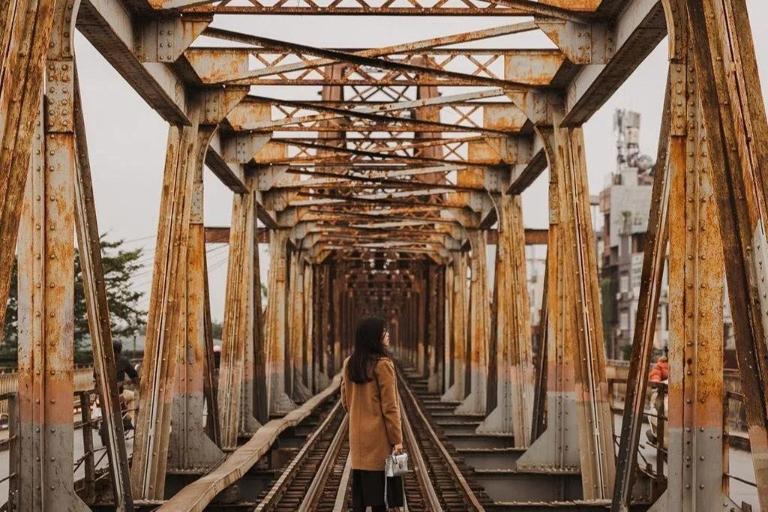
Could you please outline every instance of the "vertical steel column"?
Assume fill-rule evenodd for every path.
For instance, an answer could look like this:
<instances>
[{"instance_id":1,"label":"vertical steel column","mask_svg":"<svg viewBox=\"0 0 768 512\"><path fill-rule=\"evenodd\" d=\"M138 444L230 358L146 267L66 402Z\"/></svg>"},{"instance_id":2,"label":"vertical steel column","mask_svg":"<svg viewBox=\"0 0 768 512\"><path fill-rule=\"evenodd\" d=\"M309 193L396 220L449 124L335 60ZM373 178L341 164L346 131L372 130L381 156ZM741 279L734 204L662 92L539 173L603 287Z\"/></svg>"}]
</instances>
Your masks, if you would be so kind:
<instances>
[{"instance_id":1,"label":"vertical steel column","mask_svg":"<svg viewBox=\"0 0 768 512\"><path fill-rule=\"evenodd\" d=\"M426 299L428 312L427 339L428 363L428 388L430 392L436 393L441 390L442 378L441 372L442 364L442 345L444 341L440 331L440 321L441 297L440 288L442 280L440 270L438 266L434 264L430 264L428 268L428 284L429 286Z\"/></svg>"},{"instance_id":2,"label":"vertical steel column","mask_svg":"<svg viewBox=\"0 0 768 512\"><path fill-rule=\"evenodd\" d=\"M485 414L488 371L488 352L490 325L490 314L485 233L479 230L471 230L469 234L471 249L471 273L470 296L471 312L469 318L469 345L470 393L456 409L456 414Z\"/></svg>"},{"instance_id":3,"label":"vertical steel column","mask_svg":"<svg viewBox=\"0 0 768 512\"><path fill-rule=\"evenodd\" d=\"M582 128L556 130L557 154L565 154L568 160L564 162L564 203L570 210L569 235L564 247L571 250L566 260L570 265L566 279L573 278L572 288L565 287L571 296L566 300L570 314L577 313L572 320L572 334L577 340L575 355L579 364L575 377L576 403L579 408L582 485L585 499L611 498L615 473L615 464L613 430L613 418L609 400L605 364L605 350L603 337L597 271L595 238L591 220L583 135Z\"/></svg>"},{"instance_id":4,"label":"vertical steel column","mask_svg":"<svg viewBox=\"0 0 768 512\"><path fill-rule=\"evenodd\" d=\"M247 349L247 354L253 361L253 365L245 368L246 381L251 383L246 394L251 396L253 416L263 424L269 421L269 412L267 388L267 348L264 324L265 320L264 307L262 301L262 291L260 254L259 247L259 229L258 222L255 218L252 224L252 237L254 241L252 256L253 273L252 278L251 295L252 299L251 312L253 318L251 328L252 342ZM246 424L242 424L248 431L252 431L252 427ZM248 422L250 422L250 416L246 416Z\"/></svg>"},{"instance_id":5,"label":"vertical steel column","mask_svg":"<svg viewBox=\"0 0 768 512\"><path fill-rule=\"evenodd\" d=\"M178 346L175 386L171 412L172 431L169 441L169 472L194 473L203 473L218 464L225 455L207 434L204 425L206 349L206 278L207 272L205 256L203 168L202 164L211 136L215 133L216 127L206 126L199 129L197 137L195 164L192 170L192 187L186 190L190 201L189 224L187 230L187 243L186 260L179 269L180 291L180 308L179 319L181 323L178 335Z\"/></svg>"},{"instance_id":6,"label":"vertical steel column","mask_svg":"<svg viewBox=\"0 0 768 512\"><path fill-rule=\"evenodd\" d=\"M768 355L766 341L768 302L765 298L768 291L764 278L768 264L768 244L766 240L766 203L768 199L768 130L747 9L744 0L686 0L691 33L702 39L693 46L697 82L702 105L702 116L707 133L708 154L711 161L715 194L717 199L729 294L743 389L758 492L762 508L768 508Z\"/></svg>"},{"instance_id":7,"label":"vertical steel column","mask_svg":"<svg viewBox=\"0 0 768 512\"><path fill-rule=\"evenodd\" d=\"M452 344L448 355L451 359L452 374L453 378L448 389L441 398L445 401L457 401L462 400L466 397L465 388L467 362L466 357L466 343L467 332L466 328L467 298L467 288L466 284L467 270L467 259L464 253L455 253L453 257L453 292L452 305L451 332Z\"/></svg>"},{"instance_id":8,"label":"vertical steel column","mask_svg":"<svg viewBox=\"0 0 768 512\"><path fill-rule=\"evenodd\" d=\"M672 120L671 83L668 76L657 154L647 232L645 241L643 265L632 352L625 395L625 402L617 463L617 474L612 505L612 512L628 512L631 503L634 474L637 467L638 450L643 422L648 382L647 370L650 365L656 331L656 323L668 243L670 168L668 158ZM679 139L676 143L685 145L685 110L675 107L675 136ZM682 84L678 84L681 93L685 90Z\"/></svg>"},{"instance_id":9,"label":"vertical steel column","mask_svg":"<svg viewBox=\"0 0 768 512\"><path fill-rule=\"evenodd\" d=\"M415 336L414 342L416 346L415 364L418 374L424 377L428 377L427 370L428 359L427 358L427 348L426 327L427 321L426 316L427 312L426 308L426 304L428 288L426 279L428 278L423 265L418 265L415 269L414 283L412 288L415 302L413 312L416 317L412 319Z\"/></svg>"},{"instance_id":10,"label":"vertical steel column","mask_svg":"<svg viewBox=\"0 0 768 512\"><path fill-rule=\"evenodd\" d=\"M210 308L210 298L207 267L207 258L204 252L204 267L206 270L204 274L204 330L205 346L204 391L207 410L206 425L206 432L211 439L217 446L221 446L220 421L218 398L218 383L212 331L212 322Z\"/></svg>"},{"instance_id":11,"label":"vertical steel column","mask_svg":"<svg viewBox=\"0 0 768 512\"><path fill-rule=\"evenodd\" d=\"M190 160L195 158L198 126L196 119L191 127L170 127L152 282L140 395L140 406L137 419L132 466L132 485L135 498L162 499L164 495L165 476L175 373L177 361L181 308L183 297L183 282L179 278L185 265L193 172Z\"/></svg>"},{"instance_id":12,"label":"vertical steel column","mask_svg":"<svg viewBox=\"0 0 768 512\"><path fill-rule=\"evenodd\" d=\"M578 430L579 426L576 412L574 375L576 371L572 344L568 341L573 338L566 328L566 303L565 256L563 234L565 228L564 207L560 198L563 177L561 172L552 172L556 165L561 166L550 150L549 197L549 221L547 251L547 288L545 298L547 313L544 326L546 347L542 347L542 352L546 352L546 360L541 362L546 365L546 428L517 461L517 468L539 468L543 466L552 466L561 470L574 470L580 467ZM554 129L540 126L539 131L550 149L554 146Z\"/></svg>"},{"instance_id":13,"label":"vertical steel column","mask_svg":"<svg viewBox=\"0 0 768 512\"><path fill-rule=\"evenodd\" d=\"M488 432L513 434L516 447L527 447L530 441L534 384L531 338L530 311L527 289L525 242L521 200L519 196L501 195L499 199L498 212L498 239L496 256L495 289L496 324L490 327L495 330L497 339L497 386L491 392L496 393L496 406L478 428L478 432Z\"/></svg>"},{"instance_id":14,"label":"vertical steel column","mask_svg":"<svg viewBox=\"0 0 768 512\"><path fill-rule=\"evenodd\" d=\"M289 271L291 275L289 285L287 307L287 317L289 324L288 352L287 356L290 369L290 377L288 394L295 403L302 403L311 397L311 393L304 383L305 377L303 370L305 361L303 347L305 338L304 311L304 305L305 264L301 251L293 250L289 260Z\"/></svg>"},{"instance_id":15,"label":"vertical steel column","mask_svg":"<svg viewBox=\"0 0 768 512\"><path fill-rule=\"evenodd\" d=\"M454 307L455 291L455 268L454 264L449 264L445 266L444 281L444 296L443 300L445 305L443 318L445 323L444 336L442 342L444 347L443 354L443 378L442 391L446 394L453 384L454 373L453 370L453 350L455 311ZM453 261L456 262L456 257Z\"/></svg>"},{"instance_id":16,"label":"vertical steel column","mask_svg":"<svg viewBox=\"0 0 768 512\"><path fill-rule=\"evenodd\" d=\"M73 361L74 253L76 146L74 132L74 90L75 74L72 46L76 5L71 1L58 2L54 13L37 12L39 16L53 15L55 20L45 68L47 77L44 115L40 103L37 128L18 135L32 139L32 164L24 195L18 247L18 273L19 333L18 376L20 455L18 482L20 492L18 506L22 511L87 511L87 507L75 493L73 478L73 416L74 372Z\"/></svg>"},{"instance_id":17,"label":"vertical steel column","mask_svg":"<svg viewBox=\"0 0 768 512\"><path fill-rule=\"evenodd\" d=\"M447 369L445 364L446 342L446 337L449 332L448 324L447 305L447 297L449 292L446 288L449 281L446 277L447 271L447 266L441 264L437 276L437 294L436 298L437 308L437 334L435 342L436 349L436 353L434 374L437 376L436 381L436 387L429 391L438 392L444 392L447 388L444 384Z\"/></svg>"},{"instance_id":18,"label":"vertical steel column","mask_svg":"<svg viewBox=\"0 0 768 512\"><path fill-rule=\"evenodd\" d=\"M316 268L313 264L307 263L305 267L304 276L304 292L302 298L304 310L304 325L305 335L303 341L303 368L304 384L308 390L310 397L320 390L314 386L315 378L315 367L314 360L315 356L314 333L315 324L314 319L314 283Z\"/></svg>"},{"instance_id":19,"label":"vertical steel column","mask_svg":"<svg viewBox=\"0 0 768 512\"><path fill-rule=\"evenodd\" d=\"M10 282L15 256L23 196L30 163L31 149L40 115L40 97L43 83L45 59L48 51L54 16L54 0L8 0L3 3L3 12L0 16L0 100L0 179L0 304L6 304L10 287ZM6 308L0 306L0 325L4 325ZM58 21L66 25L71 18L64 18Z\"/></svg>"},{"instance_id":20,"label":"vertical steel column","mask_svg":"<svg viewBox=\"0 0 768 512\"><path fill-rule=\"evenodd\" d=\"M195 178L202 167L212 130L245 95L245 88L232 87L224 90L198 92L189 97L188 114L191 124L187 126L170 126L168 139L150 301L140 394L141 403L138 414L132 462L132 482L134 497L146 499L163 499L164 493L171 419L180 349L185 343L187 328L185 316L192 204ZM195 283L197 294L203 295L203 280L197 279ZM191 256L196 259L197 272L202 273L200 255L195 256ZM192 366L195 372L203 372L202 365ZM197 321L201 321L203 313L196 309Z\"/></svg>"},{"instance_id":21,"label":"vertical steel column","mask_svg":"<svg viewBox=\"0 0 768 512\"><path fill-rule=\"evenodd\" d=\"M254 372L255 358L254 340L256 316L255 296L259 283L256 266L258 247L256 233L256 202L254 193L250 191L243 194L236 194L233 198L229 246L229 255L225 296L225 306L218 391L218 402L222 405L219 416L222 448L236 448L239 433L254 432L260 426L255 418L254 403ZM252 187L254 179L249 178L246 184Z\"/></svg>"},{"instance_id":22,"label":"vertical steel column","mask_svg":"<svg viewBox=\"0 0 768 512\"><path fill-rule=\"evenodd\" d=\"M270 250L270 265L268 291L269 295L266 314L265 335L267 362L266 366L267 374L266 378L269 401L269 414L284 414L297 406L286 393L286 382L285 367L287 343L286 334L286 304L288 289L286 280L287 268L287 252L288 232L284 230L274 230L271 237Z\"/></svg>"},{"instance_id":23,"label":"vertical steel column","mask_svg":"<svg viewBox=\"0 0 768 512\"><path fill-rule=\"evenodd\" d=\"M716 511L733 505L723 492L723 306L723 251L716 217L717 207L713 196L712 175L699 104L694 66L688 61L670 66L674 119L686 120L684 127L675 126L670 147L671 188L670 195L670 217L677 220L669 224L670 369L667 435L669 440L668 475L667 490L650 510Z\"/></svg>"},{"instance_id":24,"label":"vertical steel column","mask_svg":"<svg viewBox=\"0 0 768 512\"><path fill-rule=\"evenodd\" d=\"M315 267L317 272L314 281L314 291L313 295L315 326L313 334L316 340L316 346L314 359L315 363L314 377L316 390L322 389L327 385L329 376L329 368L333 365L332 358L332 325L330 313L331 291L331 265L324 263Z\"/></svg>"},{"instance_id":25,"label":"vertical steel column","mask_svg":"<svg viewBox=\"0 0 768 512\"><path fill-rule=\"evenodd\" d=\"M329 292L329 305L331 309L329 316L331 320L330 339L332 350L331 366L329 368L329 375L333 374L341 370L343 359L341 339L342 325L342 298L344 293L342 276L342 268L339 263L335 262L333 264L330 281L331 285Z\"/></svg>"},{"instance_id":26,"label":"vertical steel column","mask_svg":"<svg viewBox=\"0 0 768 512\"><path fill-rule=\"evenodd\" d=\"M591 223L582 130L578 128L563 128L559 126L560 114L555 114L554 127L537 127L544 139L550 170L550 227L548 253L549 288L548 293L548 340L551 344L548 353L549 364L547 429L518 461L518 467L553 465L564 470L580 467L584 499L607 498L612 491L615 472L612 419L607 389L604 348L600 315L594 235Z\"/></svg>"}]
</instances>

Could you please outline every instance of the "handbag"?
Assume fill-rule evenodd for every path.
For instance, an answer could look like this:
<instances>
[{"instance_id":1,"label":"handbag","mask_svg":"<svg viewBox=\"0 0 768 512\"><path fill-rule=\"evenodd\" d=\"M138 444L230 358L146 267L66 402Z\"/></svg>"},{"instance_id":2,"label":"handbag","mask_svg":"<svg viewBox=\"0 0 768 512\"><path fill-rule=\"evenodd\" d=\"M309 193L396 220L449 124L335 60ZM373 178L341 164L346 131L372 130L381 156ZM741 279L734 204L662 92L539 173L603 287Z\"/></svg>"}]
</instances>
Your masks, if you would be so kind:
<instances>
[{"instance_id":1,"label":"handbag","mask_svg":"<svg viewBox=\"0 0 768 512\"><path fill-rule=\"evenodd\" d=\"M389 478L401 477L408 472L408 456L406 452L402 452L398 454L393 451L385 460L384 497L385 507L389 510L388 495L388 486ZM403 479L400 478L401 485L403 486L403 508L406 512L408 508L406 499Z\"/></svg>"},{"instance_id":2,"label":"handbag","mask_svg":"<svg viewBox=\"0 0 768 512\"><path fill-rule=\"evenodd\" d=\"M397 454L393 452L389 455L385 461L385 476L390 477L401 476L408 472L408 455L404 452Z\"/></svg>"}]
</instances>

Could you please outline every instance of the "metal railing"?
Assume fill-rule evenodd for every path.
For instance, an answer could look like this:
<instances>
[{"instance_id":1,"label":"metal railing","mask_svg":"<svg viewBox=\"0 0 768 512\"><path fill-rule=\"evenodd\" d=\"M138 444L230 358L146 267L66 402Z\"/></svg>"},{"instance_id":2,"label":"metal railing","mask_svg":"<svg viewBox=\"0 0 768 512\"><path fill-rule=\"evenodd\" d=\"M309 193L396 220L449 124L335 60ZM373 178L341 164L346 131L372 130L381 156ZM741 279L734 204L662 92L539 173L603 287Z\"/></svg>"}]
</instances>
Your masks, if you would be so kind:
<instances>
[{"instance_id":1,"label":"metal railing","mask_svg":"<svg viewBox=\"0 0 768 512\"><path fill-rule=\"evenodd\" d=\"M80 436L82 444L82 452L73 464L73 473L75 477L75 488L79 496L88 504L92 504L96 501L99 482L109 478L107 454L107 449L100 437L101 416L92 414L98 405L98 394L93 387L92 368L82 368L76 373L76 390L74 396L73 419L74 437ZM0 473L0 485L7 484L8 490L4 505L0 495L0 509L10 512L19 511L18 500L19 490L18 473L20 466L20 432L18 398L17 391L0 393L0 408L3 412L0 418L0 427L7 432L7 436L0 437L0 443L9 453L9 462L5 474ZM86 372L90 372L91 385L90 389L77 389L87 383ZM130 413L135 413L137 408L129 410L124 408L122 412L124 418ZM126 433L125 443L133 438L134 430ZM5 379L6 384L12 379ZM78 380L77 373L81 373Z\"/></svg>"},{"instance_id":2,"label":"metal railing","mask_svg":"<svg viewBox=\"0 0 768 512\"><path fill-rule=\"evenodd\" d=\"M649 424L655 421L655 442L646 436L647 442L655 456L655 460L650 461L643 449L643 441L638 448L638 462L639 470L647 476L651 484L650 498L654 501L660 497L666 487L665 465L667 461L666 430L668 419L665 403L668 392L668 384L664 382L648 382L649 390L643 414L643 422ZM745 396L739 392L725 389L723 399L723 441L738 448L749 450L748 437L734 439L730 429L747 433L744 404ZM626 387L626 378L608 378L608 389L613 413L623 413L623 394ZM725 471L723 475L726 479L733 480L752 487L756 487L756 483ZM738 373L726 371L726 378L738 378ZM613 435L617 443L619 436Z\"/></svg>"}]
</instances>

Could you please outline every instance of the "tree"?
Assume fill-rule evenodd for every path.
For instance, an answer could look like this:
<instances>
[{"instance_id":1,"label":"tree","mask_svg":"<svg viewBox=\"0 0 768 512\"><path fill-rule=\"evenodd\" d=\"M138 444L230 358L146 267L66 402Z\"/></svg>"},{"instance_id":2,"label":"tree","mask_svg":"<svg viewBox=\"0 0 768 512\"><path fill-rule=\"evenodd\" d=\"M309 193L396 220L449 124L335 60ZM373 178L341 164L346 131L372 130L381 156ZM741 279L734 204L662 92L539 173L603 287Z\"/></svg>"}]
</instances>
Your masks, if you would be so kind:
<instances>
[{"instance_id":1,"label":"tree","mask_svg":"<svg viewBox=\"0 0 768 512\"><path fill-rule=\"evenodd\" d=\"M223 323L218 321L214 320L211 325L212 329L211 332L213 340L214 339L220 339L222 338L223 328Z\"/></svg>"},{"instance_id":2,"label":"tree","mask_svg":"<svg viewBox=\"0 0 768 512\"><path fill-rule=\"evenodd\" d=\"M146 312L140 309L138 303L143 294L132 289L131 285L133 277L141 267L142 249L128 250L121 249L124 240L106 241L103 234L100 240L102 260L112 334L115 339L131 337L143 331L146 324ZM76 250L74 262L75 267L74 300L74 329L75 349L79 352L90 352L89 330L84 289L79 257ZM18 345L17 330L18 326L17 279L17 269L15 264L13 271L11 290L8 301L2 354L10 352L15 355Z\"/></svg>"}]
</instances>

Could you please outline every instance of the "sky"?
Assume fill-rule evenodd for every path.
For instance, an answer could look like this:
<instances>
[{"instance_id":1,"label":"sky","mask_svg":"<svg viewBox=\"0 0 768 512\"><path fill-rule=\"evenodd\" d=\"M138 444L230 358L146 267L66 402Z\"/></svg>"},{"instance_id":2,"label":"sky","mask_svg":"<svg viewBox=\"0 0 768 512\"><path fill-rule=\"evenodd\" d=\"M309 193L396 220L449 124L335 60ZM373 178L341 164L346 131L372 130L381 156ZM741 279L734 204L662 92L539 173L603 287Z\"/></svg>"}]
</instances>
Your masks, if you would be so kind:
<instances>
[{"instance_id":1,"label":"sky","mask_svg":"<svg viewBox=\"0 0 768 512\"><path fill-rule=\"evenodd\" d=\"M77 34L75 47L81 85L99 229L111 239L124 239L128 247L145 249L142 261L146 266L136 277L134 286L145 293L142 303L146 307L151 280L151 268L157 225L168 124L143 101L82 35ZM407 17L356 17L340 18L304 16L217 17L214 25L278 39L319 46L375 47L492 27L512 22L503 18L454 18L432 19L425 25L424 19ZM665 84L667 46L664 40L637 69L630 78L584 126L590 192L595 195L605 184L606 177L615 167L615 136L613 130L613 114L618 107L635 111L641 115L640 151L655 156ZM209 172L205 174L205 225L228 226L230 222L232 194ZM223 318L227 255L227 245L207 246L212 317L218 320ZM768 91L768 31L760 29L768 25L768 3L764 0L746 0L750 15L763 91ZM547 179L543 175L522 194L526 227L547 227ZM512 36L474 44L478 46L553 47L541 34ZM300 92L284 87L266 87L254 92L274 97L287 98ZM268 253L262 245L262 279L266 283Z\"/></svg>"}]
</instances>

